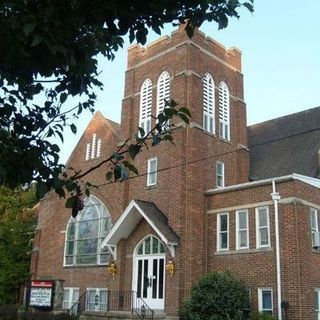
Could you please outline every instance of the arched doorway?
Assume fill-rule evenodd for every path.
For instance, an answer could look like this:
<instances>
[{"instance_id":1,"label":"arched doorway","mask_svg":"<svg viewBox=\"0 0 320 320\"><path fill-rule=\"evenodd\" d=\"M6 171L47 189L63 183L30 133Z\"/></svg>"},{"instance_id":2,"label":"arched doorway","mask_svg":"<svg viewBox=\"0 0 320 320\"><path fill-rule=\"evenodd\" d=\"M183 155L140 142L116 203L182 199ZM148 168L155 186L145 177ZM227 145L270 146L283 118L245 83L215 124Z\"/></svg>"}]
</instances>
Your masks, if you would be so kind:
<instances>
[{"instance_id":1,"label":"arched doorway","mask_svg":"<svg viewBox=\"0 0 320 320\"><path fill-rule=\"evenodd\" d=\"M153 236L149 235L142 240L136 247L134 251L133 268L133 290L137 292L137 297L142 298L151 309L164 309L165 283L165 249L163 244L160 240Z\"/></svg>"}]
</instances>

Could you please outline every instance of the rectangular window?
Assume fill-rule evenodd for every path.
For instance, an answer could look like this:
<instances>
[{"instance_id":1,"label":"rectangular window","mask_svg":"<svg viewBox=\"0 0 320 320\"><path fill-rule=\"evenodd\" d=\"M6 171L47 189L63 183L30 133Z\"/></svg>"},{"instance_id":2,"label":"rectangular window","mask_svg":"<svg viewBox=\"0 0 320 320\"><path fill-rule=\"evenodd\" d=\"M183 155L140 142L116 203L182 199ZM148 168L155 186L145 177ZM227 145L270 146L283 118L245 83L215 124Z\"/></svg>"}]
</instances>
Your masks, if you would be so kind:
<instances>
[{"instance_id":1,"label":"rectangular window","mask_svg":"<svg viewBox=\"0 0 320 320\"><path fill-rule=\"evenodd\" d=\"M66 287L65 289L64 287L64 294L63 299L62 308L67 310L74 306L78 301L79 297L79 288L70 287ZM75 312L77 309L78 308L75 308Z\"/></svg>"},{"instance_id":2,"label":"rectangular window","mask_svg":"<svg viewBox=\"0 0 320 320\"><path fill-rule=\"evenodd\" d=\"M212 115L205 113L204 114L204 130L210 133L214 134L214 117Z\"/></svg>"},{"instance_id":3,"label":"rectangular window","mask_svg":"<svg viewBox=\"0 0 320 320\"><path fill-rule=\"evenodd\" d=\"M107 310L107 291L109 291L105 288L88 288L87 290L86 303L86 311L103 311Z\"/></svg>"},{"instance_id":4,"label":"rectangular window","mask_svg":"<svg viewBox=\"0 0 320 320\"><path fill-rule=\"evenodd\" d=\"M216 186L219 187L224 187L225 185L225 174L224 163L220 161L217 161L216 164Z\"/></svg>"},{"instance_id":5,"label":"rectangular window","mask_svg":"<svg viewBox=\"0 0 320 320\"><path fill-rule=\"evenodd\" d=\"M217 251L228 250L229 248L229 214L227 213L219 213L217 217Z\"/></svg>"},{"instance_id":6,"label":"rectangular window","mask_svg":"<svg viewBox=\"0 0 320 320\"><path fill-rule=\"evenodd\" d=\"M226 123L222 121L220 121L219 124L219 136L222 138L226 140L230 140L229 133L229 127L228 123Z\"/></svg>"},{"instance_id":7,"label":"rectangular window","mask_svg":"<svg viewBox=\"0 0 320 320\"><path fill-rule=\"evenodd\" d=\"M157 158L150 158L152 159L148 159L147 177L147 186L153 186L157 184Z\"/></svg>"},{"instance_id":8,"label":"rectangular window","mask_svg":"<svg viewBox=\"0 0 320 320\"><path fill-rule=\"evenodd\" d=\"M258 301L259 311L263 313L272 315L273 313L273 293L271 288L258 288Z\"/></svg>"},{"instance_id":9,"label":"rectangular window","mask_svg":"<svg viewBox=\"0 0 320 320\"><path fill-rule=\"evenodd\" d=\"M249 247L249 238L248 217L248 210L240 210L236 211L236 246L237 250L242 249L248 249Z\"/></svg>"},{"instance_id":10,"label":"rectangular window","mask_svg":"<svg viewBox=\"0 0 320 320\"><path fill-rule=\"evenodd\" d=\"M269 208L267 207L258 207L260 208L256 208L256 246L257 248L268 247L270 246L270 236L269 215Z\"/></svg>"},{"instance_id":11,"label":"rectangular window","mask_svg":"<svg viewBox=\"0 0 320 320\"><path fill-rule=\"evenodd\" d=\"M317 210L313 208L311 208L310 211L310 220L312 239L312 246L314 247L318 247L319 245L319 238L318 217Z\"/></svg>"},{"instance_id":12,"label":"rectangular window","mask_svg":"<svg viewBox=\"0 0 320 320\"><path fill-rule=\"evenodd\" d=\"M320 320L318 319L320 319L320 288L317 288L315 291L316 294L315 299L316 297L315 306L316 316L317 314L316 319Z\"/></svg>"}]
</instances>

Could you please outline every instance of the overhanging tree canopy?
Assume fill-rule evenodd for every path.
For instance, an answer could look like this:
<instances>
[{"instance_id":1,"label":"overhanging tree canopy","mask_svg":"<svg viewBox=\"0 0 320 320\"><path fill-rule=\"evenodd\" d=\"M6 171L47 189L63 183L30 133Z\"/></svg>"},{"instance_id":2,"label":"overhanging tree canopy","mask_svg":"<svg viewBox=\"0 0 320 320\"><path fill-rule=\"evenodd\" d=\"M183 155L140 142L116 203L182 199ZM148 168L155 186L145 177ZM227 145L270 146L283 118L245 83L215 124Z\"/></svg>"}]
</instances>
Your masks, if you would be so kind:
<instances>
[{"instance_id":1,"label":"overhanging tree canopy","mask_svg":"<svg viewBox=\"0 0 320 320\"><path fill-rule=\"evenodd\" d=\"M69 126L72 132L76 133L76 126L73 122L85 108L93 111L96 96L94 90L102 88L102 84L98 79L97 55L101 54L111 61L119 48L123 46L123 37L128 34L131 42L135 40L139 43L145 44L149 28L160 34L165 23L178 24L187 20L186 32L191 37L195 27L199 27L205 21L215 21L221 29L227 26L229 18L239 17L239 9L245 7L252 12L252 0L180 1L166 0L162 1L120 0L98 1L75 0L71 1L53 0L11 0L0 2L0 41L1 45L0 64L0 184L13 187L36 180L38 184L38 196L53 187L63 196L63 184L59 176L63 167L59 162L59 147L49 138L56 136L63 140L63 130ZM153 141L172 140L171 133L164 135L159 128L147 137L152 137ZM164 117L178 116L187 121L188 111L171 106L175 111L166 113ZM77 97L80 102L75 105L67 104L69 96ZM122 170L133 170L132 166L125 166L121 163ZM113 178L119 178L119 173L114 172ZM140 148L130 148L138 152ZM137 154L133 152L129 155L133 157Z\"/></svg>"}]
</instances>

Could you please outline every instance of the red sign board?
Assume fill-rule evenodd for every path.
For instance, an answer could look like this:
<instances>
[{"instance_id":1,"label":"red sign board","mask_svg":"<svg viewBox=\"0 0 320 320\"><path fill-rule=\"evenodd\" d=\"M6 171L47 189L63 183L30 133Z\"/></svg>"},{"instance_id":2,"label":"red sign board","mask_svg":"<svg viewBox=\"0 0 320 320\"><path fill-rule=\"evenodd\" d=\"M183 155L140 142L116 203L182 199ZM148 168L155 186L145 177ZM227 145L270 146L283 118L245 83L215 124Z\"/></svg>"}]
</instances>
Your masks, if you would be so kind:
<instances>
[{"instance_id":1,"label":"red sign board","mask_svg":"<svg viewBox=\"0 0 320 320\"><path fill-rule=\"evenodd\" d=\"M51 281L31 281L31 287L41 287L52 288L53 284L53 282Z\"/></svg>"},{"instance_id":2,"label":"red sign board","mask_svg":"<svg viewBox=\"0 0 320 320\"><path fill-rule=\"evenodd\" d=\"M39 281L31 281L30 293L29 302L29 306L35 307L38 308L52 308L53 290L53 281L43 281L37 280Z\"/></svg>"}]
</instances>

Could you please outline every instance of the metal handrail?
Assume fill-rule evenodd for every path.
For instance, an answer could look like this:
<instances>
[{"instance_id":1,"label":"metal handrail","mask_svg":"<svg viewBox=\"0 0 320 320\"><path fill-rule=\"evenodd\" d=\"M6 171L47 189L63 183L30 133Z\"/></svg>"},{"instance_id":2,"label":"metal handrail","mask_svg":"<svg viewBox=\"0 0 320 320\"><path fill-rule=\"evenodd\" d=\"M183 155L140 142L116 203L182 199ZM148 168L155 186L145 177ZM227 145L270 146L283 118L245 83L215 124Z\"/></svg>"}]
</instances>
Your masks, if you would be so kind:
<instances>
[{"instance_id":1,"label":"metal handrail","mask_svg":"<svg viewBox=\"0 0 320 320\"><path fill-rule=\"evenodd\" d=\"M107 296L106 307L105 311L109 312L112 311L131 311L132 314L136 314L140 319L145 320L154 320L154 312L147 304L142 297L138 297L137 292L133 291L117 291L107 290ZM86 290L79 298L71 307L68 311L70 315L78 316L83 313L86 309Z\"/></svg>"},{"instance_id":2,"label":"metal handrail","mask_svg":"<svg viewBox=\"0 0 320 320\"><path fill-rule=\"evenodd\" d=\"M147 304L142 297L138 297L137 294L137 292L133 291L132 291L132 313L135 313L140 319L147 320L153 320L154 318L154 312Z\"/></svg>"},{"instance_id":3,"label":"metal handrail","mask_svg":"<svg viewBox=\"0 0 320 320\"><path fill-rule=\"evenodd\" d=\"M70 315L73 315L77 316L81 314L85 309L86 295L86 291L84 291L77 301L74 303L68 311Z\"/></svg>"}]
</instances>

